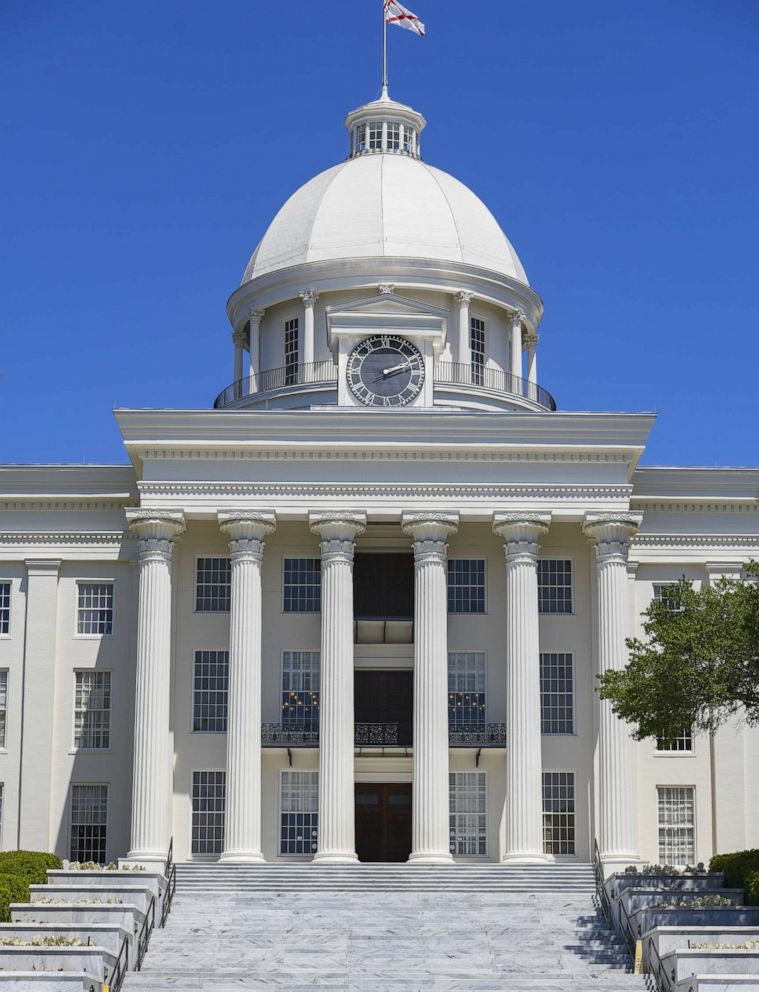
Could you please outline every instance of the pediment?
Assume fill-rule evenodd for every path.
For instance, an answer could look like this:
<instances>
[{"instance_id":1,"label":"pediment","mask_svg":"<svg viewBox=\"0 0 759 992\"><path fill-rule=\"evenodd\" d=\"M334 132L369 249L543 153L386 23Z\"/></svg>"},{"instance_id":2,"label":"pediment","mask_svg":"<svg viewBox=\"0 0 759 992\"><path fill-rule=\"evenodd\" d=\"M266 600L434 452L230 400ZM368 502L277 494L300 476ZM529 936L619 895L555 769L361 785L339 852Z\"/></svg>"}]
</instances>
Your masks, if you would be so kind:
<instances>
[{"instance_id":1,"label":"pediment","mask_svg":"<svg viewBox=\"0 0 759 992\"><path fill-rule=\"evenodd\" d=\"M328 319L338 314L361 314L426 315L444 321L448 316L447 310L392 293L382 293L346 304L326 308L326 314Z\"/></svg>"}]
</instances>

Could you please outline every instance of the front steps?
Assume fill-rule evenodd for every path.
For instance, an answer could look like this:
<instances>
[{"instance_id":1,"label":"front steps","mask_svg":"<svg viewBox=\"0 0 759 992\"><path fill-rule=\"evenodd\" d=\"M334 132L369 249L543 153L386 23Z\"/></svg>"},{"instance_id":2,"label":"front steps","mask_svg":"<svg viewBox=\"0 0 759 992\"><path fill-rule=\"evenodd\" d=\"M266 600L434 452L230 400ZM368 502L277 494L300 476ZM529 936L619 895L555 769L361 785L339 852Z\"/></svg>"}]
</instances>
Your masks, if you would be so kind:
<instances>
[{"instance_id":1,"label":"front steps","mask_svg":"<svg viewBox=\"0 0 759 992\"><path fill-rule=\"evenodd\" d=\"M177 892L166 929L155 931L141 972L128 973L123 992L273 992L514 992L646 992L645 980L630 973L628 956L619 937L608 930L594 905L591 865L517 868L497 865L460 865L433 867L398 865L315 866L310 864L242 866L179 864Z\"/></svg>"}]
</instances>

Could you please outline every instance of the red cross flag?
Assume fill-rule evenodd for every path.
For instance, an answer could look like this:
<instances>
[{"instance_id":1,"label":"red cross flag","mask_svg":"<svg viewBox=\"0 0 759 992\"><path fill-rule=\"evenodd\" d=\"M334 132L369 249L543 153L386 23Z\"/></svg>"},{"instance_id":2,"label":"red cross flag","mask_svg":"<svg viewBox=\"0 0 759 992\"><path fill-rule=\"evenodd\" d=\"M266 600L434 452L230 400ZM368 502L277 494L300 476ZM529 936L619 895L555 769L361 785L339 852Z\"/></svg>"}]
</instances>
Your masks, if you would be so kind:
<instances>
[{"instance_id":1,"label":"red cross flag","mask_svg":"<svg viewBox=\"0 0 759 992\"><path fill-rule=\"evenodd\" d=\"M423 24L416 15L406 8L396 0L384 0L385 20L387 24L394 24L400 27L413 32L420 36L424 36L425 32L425 28Z\"/></svg>"}]
</instances>

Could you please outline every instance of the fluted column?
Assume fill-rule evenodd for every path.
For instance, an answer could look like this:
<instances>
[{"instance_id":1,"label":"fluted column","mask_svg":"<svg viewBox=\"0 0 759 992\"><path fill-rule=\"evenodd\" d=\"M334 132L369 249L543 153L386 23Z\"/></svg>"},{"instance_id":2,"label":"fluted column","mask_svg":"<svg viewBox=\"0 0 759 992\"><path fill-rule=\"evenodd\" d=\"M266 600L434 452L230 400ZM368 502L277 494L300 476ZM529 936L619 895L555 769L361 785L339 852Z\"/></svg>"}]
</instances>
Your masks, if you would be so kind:
<instances>
[{"instance_id":1,"label":"fluted column","mask_svg":"<svg viewBox=\"0 0 759 992\"><path fill-rule=\"evenodd\" d=\"M366 516L361 512L316 512L309 516L310 529L321 537L321 647L319 757L319 808L318 845L314 861L324 863L346 863L358 861L355 849L354 767L354 660L353 627L353 572L354 538L365 530Z\"/></svg>"},{"instance_id":2,"label":"fluted column","mask_svg":"<svg viewBox=\"0 0 759 992\"><path fill-rule=\"evenodd\" d=\"M131 509L126 511L130 528L139 540L139 583L137 633L133 779L130 859L164 862L167 854L171 833L172 769L173 761L170 730L171 665L172 569L173 543L184 530L184 518L182 512L159 510Z\"/></svg>"},{"instance_id":3,"label":"fluted column","mask_svg":"<svg viewBox=\"0 0 759 992\"><path fill-rule=\"evenodd\" d=\"M275 529L275 514L250 511L233 511L218 513L220 529L230 537L231 582L229 664L224 848L220 860L230 862L259 862L264 860L261 847L261 680L262 612L261 573L265 538Z\"/></svg>"},{"instance_id":4,"label":"fluted column","mask_svg":"<svg viewBox=\"0 0 759 992\"><path fill-rule=\"evenodd\" d=\"M458 362L466 366L471 366L470 327L470 304L474 294L467 291L461 291L456 294L456 302L458 310Z\"/></svg>"},{"instance_id":5,"label":"fluted column","mask_svg":"<svg viewBox=\"0 0 759 992\"><path fill-rule=\"evenodd\" d=\"M638 860L635 795L635 759L634 742L627 724L613 714L610 700L599 700L598 747L598 843L605 870L609 873L619 867ZM599 675L610 669L622 669L628 662L626 641L630 632L627 563L630 542L643 518L635 513L586 513L583 531L594 542L596 566L596 617L598 664Z\"/></svg>"},{"instance_id":6,"label":"fluted column","mask_svg":"<svg viewBox=\"0 0 759 992\"><path fill-rule=\"evenodd\" d=\"M504 512L494 514L493 529L504 541L506 568L506 693L507 772L505 817L506 823L506 846L501 860L520 863L545 862L543 839L542 776L537 559L540 537L547 532L551 514Z\"/></svg>"},{"instance_id":7,"label":"fluted column","mask_svg":"<svg viewBox=\"0 0 759 992\"><path fill-rule=\"evenodd\" d=\"M302 361L304 365L309 365L314 362L314 310L315 304L318 298L318 293L312 290L308 290L299 294L304 304L303 345Z\"/></svg>"},{"instance_id":8,"label":"fluted column","mask_svg":"<svg viewBox=\"0 0 759 992\"><path fill-rule=\"evenodd\" d=\"M413 781L412 804L412 851L408 860L417 863L451 863L449 817L448 665L447 634L447 538L458 529L458 513L430 513L403 513L402 524L404 532L413 538L415 570Z\"/></svg>"},{"instance_id":9,"label":"fluted column","mask_svg":"<svg viewBox=\"0 0 759 992\"><path fill-rule=\"evenodd\" d=\"M265 310L261 309L251 308L249 312L249 393L256 392L258 388L257 379L258 374L261 370L260 365L260 328L261 322L265 314Z\"/></svg>"},{"instance_id":10,"label":"fluted column","mask_svg":"<svg viewBox=\"0 0 759 992\"><path fill-rule=\"evenodd\" d=\"M511 374L521 379L523 375L522 364L522 324L526 317L525 313L519 310L511 312ZM513 392L519 392L522 383L517 382L514 386Z\"/></svg>"}]
</instances>

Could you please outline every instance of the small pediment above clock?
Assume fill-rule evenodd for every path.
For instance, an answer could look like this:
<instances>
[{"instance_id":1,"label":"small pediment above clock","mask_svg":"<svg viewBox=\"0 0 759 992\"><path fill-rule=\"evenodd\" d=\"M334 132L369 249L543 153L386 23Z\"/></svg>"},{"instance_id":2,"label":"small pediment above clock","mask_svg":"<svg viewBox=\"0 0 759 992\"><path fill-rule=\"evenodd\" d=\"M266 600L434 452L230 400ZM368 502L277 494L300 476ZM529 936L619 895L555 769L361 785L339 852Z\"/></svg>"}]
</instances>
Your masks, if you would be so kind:
<instances>
[{"instance_id":1,"label":"small pediment above clock","mask_svg":"<svg viewBox=\"0 0 759 992\"><path fill-rule=\"evenodd\" d=\"M386 292L349 303L326 308L325 315L328 342L335 357L339 350L338 339L349 338L353 341L372 334L381 333L397 333L412 339L432 338L436 351L444 347L447 333L448 311L422 302L404 297L396 293Z\"/></svg>"}]
</instances>

